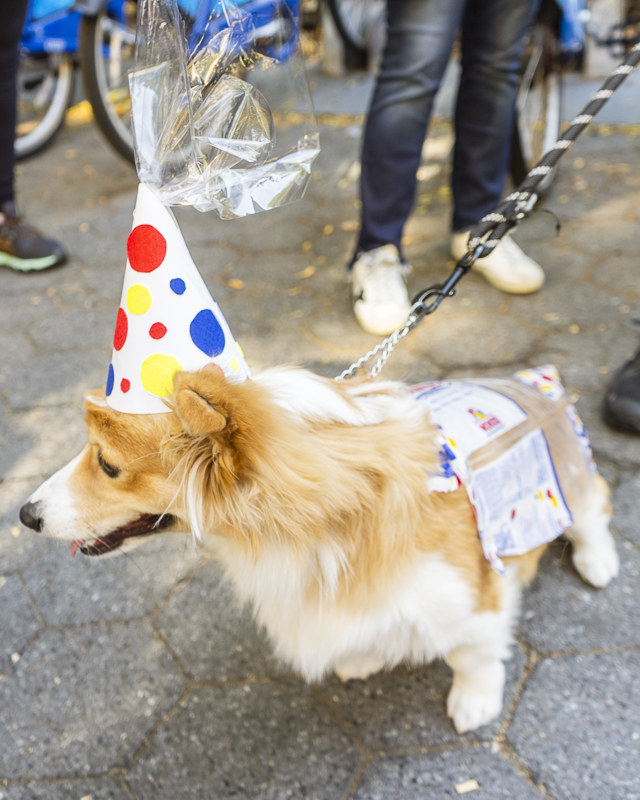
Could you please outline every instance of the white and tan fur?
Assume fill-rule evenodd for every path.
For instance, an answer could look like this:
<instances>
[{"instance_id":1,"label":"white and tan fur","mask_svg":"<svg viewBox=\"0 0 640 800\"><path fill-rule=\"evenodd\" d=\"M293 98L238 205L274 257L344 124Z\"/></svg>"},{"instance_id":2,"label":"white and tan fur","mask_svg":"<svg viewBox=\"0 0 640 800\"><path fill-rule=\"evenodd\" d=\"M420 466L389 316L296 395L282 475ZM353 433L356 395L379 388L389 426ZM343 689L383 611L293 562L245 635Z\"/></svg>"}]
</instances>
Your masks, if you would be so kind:
<instances>
[{"instance_id":1,"label":"white and tan fur","mask_svg":"<svg viewBox=\"0 0 640 800\"><path fill-rule=\"evenodd\" d=\"M189 530L221 562L240 599L251 604L279 656L311 681L333 670L343 679L360 678L402 662L420 663L443 657L454 672L447 710L460 733L483 725L501 713L505 664L522 586L533 578L543 549L507 561L506 577L498 575L484 558L471 506L464 488L444 494L431 491L428 476L439 468L435 434L426 410L401 384L374 382L340 384L298 369L271 369L242 384L229 384L217 367L177 375L168 414L137 416L112 411L99 392L87 397L88 445L77 458L44 483L23 508L22 520L50 537L75 540L74 547L94 555L110 549L113 538L125 550L145 537L128 538L128 523L148 515L166 529ZM576 522L566 536L574 543L574 564L585 580L602 587L617 573L618 561L608 526L609 512L607 484L585 467L580 475L568 476L582 491L565 490ZM573 433L566 430L556 449L575 466Z\"/></svg>"}]
</instances>

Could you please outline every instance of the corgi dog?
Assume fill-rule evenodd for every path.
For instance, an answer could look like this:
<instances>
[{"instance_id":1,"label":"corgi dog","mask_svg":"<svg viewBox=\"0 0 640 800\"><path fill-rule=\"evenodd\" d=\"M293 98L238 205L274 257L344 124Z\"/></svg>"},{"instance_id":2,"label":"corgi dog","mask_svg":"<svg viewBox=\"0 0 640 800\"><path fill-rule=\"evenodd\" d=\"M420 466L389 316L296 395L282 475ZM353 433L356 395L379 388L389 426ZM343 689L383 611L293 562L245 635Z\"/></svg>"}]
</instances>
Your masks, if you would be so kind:
<instances>
[{"instance_id":1,"label":"corgi dog","mask_svg":"<svg viewBox=\"0 0 640 800\"><path fill-rule=\"evenodd\" d=\"M330 380L298 368L270 368L240 384L228 381L218 366L210 365L198 372L177 372L166 413L138 415L113 411L101 390L86 396L88 443L79 455L39 487L20 510L21 522L43 535L71 541L71 552L96 557L125 550L165 531L188 531L220 561L241 602L251 603L258 623L265 627L277 655L309 680L316 681L332 670L343 680L360 679L401 662L417 664L442 657L454 672L446 709L459 733L490 723L502 710L505 668L521 590L534 577L545 543L526 553L501 557L502 575L486 557L479 533L479 501L464 480L448 491L439 491L433 477L442 474L442 435L421 395L400 382ZM545 398L538 390L515 379L497 381L499 393L528 417L492 442L502 451L523 426L542 431L569 517L564 534L573 546L573 563L584 581L603 588L618 572L618 557L608 526L611 511L607 483L591 468L562 402ZM472 420L490 428L497 424L474 407Z\"/></svg>"}]
</instances>

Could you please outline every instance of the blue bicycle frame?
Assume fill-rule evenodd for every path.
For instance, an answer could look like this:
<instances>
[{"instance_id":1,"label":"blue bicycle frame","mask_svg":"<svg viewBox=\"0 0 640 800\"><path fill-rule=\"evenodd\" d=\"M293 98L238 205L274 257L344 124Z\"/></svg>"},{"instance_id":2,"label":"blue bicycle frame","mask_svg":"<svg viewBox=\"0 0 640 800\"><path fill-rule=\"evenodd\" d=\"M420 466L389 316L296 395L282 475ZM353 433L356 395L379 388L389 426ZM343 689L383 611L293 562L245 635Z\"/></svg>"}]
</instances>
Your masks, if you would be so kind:
<instances>
[{"instance_id":1,"label":"blue bicycle frame","mask_svg":"<svg viewBox=\"0 0 640 800\"><path fill-rule=\"evenodd\" d=\"M205 41L209 40L222 30L229 27L231 34L231 39L227 46L230 52L240 54L254 49L278 61L285 61L294 53L299 39L299 0L232 0L231 4L223 0L175 0L184 19L188 20L187 45L191 53L196 49L204 36ZM235 10L242 12L241 19L236 19ZM226 15L230 12L231 19Z\"/></svg>"},{"instance_id":2,"label":"blue bicycle frame","mask_svg":"<svg viewBox=\"0 0 640 800\"><path fill-rule=\"evenodd\" d=\"M28 4L26 21L21 40L21 49L31 54L65 53L75 54L78 49L79 28L82 14L73 8L76 0L30 0Z\"/></svg>"},{"instance_id":3,"label":"blue bicycle frame","mask_svg":"<svg viewBox=\"0 0 640 800\"><path fill-rule=\"evenodd\" d=\"M79 29L83 14L96 15L105 5L113 18L126 20L123 8L125 0L49 0L29 0L26 21L21 41L21 50L33 55L55 53L77 54L79 44ZM299 13L299 0L285 0L279 4L277 0L234 0L234 5L249 12L255 32L258 36L264 30L264 39L268 38L269 26L273 21L278 8L287 8L290 15L292 29L285 39L286 43L277 54L278 59L287 58L297 42ZM194 20L190 43L195 44L206 27L211 12L223 7L220 0L176 0L182 12ZM224 21L224 14L219 18Z\"/></svg>"},{"instance_id":4,"label":"blue bicycle frame","mask_svg":"<svg viewBox=\"0 0 640 800\"><path fill-rule=\"evenodd\" d=\"M95 16L104 8L108 8L110 16L124 22L126 18L124 7L126 0L28 0L27 14L20 45L23 52L33 55L44 54L63 53L74 55L78 52L80 25L83 15Z\"/></svg>"},{"instance_id":5,"label":"blue bicycle frame","mask_svg":"<svg viewBox=\"0 0 640 800\"><path fill-rule=\"evenodd\" d=\"M585 46L586 33L584 21L584 13L586 9L584 0L557 0L562 12L559 34L559 45L562 53L568 55L577 55L581 53Z\"/></svg>"}]
</instances>

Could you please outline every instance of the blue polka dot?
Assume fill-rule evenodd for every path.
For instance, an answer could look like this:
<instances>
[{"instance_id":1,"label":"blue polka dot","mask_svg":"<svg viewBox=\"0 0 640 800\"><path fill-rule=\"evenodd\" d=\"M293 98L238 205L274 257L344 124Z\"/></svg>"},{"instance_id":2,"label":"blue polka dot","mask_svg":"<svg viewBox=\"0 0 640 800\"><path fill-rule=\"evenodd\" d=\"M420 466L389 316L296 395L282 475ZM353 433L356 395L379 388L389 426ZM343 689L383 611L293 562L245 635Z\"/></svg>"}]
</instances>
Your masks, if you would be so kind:
<instances>
[{"instance_id":1,"label":"blue polka dot","mask_svg":"<svg viewBox=\"0 0 640 800\"><path fill-rule=\"evenodd\" d=\"M203 352L210 357L214 357L220 354L224 350L225 342L225 335L218 321L212 311L208 309L204 309L195 316L190 325L190 333L193 343Z\"/></svg>"},{"instance_id":2,"label":"blue polka dot","mask_svg":"<svg viewBox=\"0 0 640 800\"><path fill-rule=\"evenodd\" d=\"M186 286L185 281L179 278L175 278L170 281L170 287L174 293L178 295L182 295L186 290Z\"/></svg>"},{"instance_id":3,"label":"blue polka dot","mask_svg":"<svg viewBox=\"0 0 640 800\"><path fill-rule=\"evenodd\" d=\"M105 392L107 397L110 396L113 390L114 382L114 373L113 364L109 364L108 372Z\"/></svg>"}]
</instances>

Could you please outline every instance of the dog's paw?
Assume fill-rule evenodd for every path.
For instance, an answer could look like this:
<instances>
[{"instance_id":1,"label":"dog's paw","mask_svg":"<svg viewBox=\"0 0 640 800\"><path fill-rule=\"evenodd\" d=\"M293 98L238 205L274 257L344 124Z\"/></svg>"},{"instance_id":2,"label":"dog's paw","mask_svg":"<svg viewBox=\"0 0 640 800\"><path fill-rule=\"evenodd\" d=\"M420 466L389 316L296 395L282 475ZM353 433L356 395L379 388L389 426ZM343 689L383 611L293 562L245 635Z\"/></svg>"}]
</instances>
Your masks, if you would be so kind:
<instances>
[{"instance_id":1,"label":"dog's paw","mask_svg":"<svg viewBox=\"0 0 640 800\"><path fill-rule=\"evenodd\" d=\"M384 660L377 656L372 655L347 659L339 663L335 669L335 673L342 682L346 682L350 680L363 680L376 673L382 670L384 666Z\"/></svg>"},{"instance_id":2,"label":"dog's paw","mask_svg":"<svg viewBox=\"0 0 640 800\"><path fill-rule=\"evenodd\" d=\"M596 588L603 588L619 573L619 560L616 550L614 540L608 532L606 536L601 537L597 543L591 542L585 545L574 545L573 556L573 562L576 569L582 578Z\"/></svg>"},{"instance_id":3,"label":"dog's paw","mask_svg":"<svg viewBox=\"0 0 640 800\"><path fill-rule=\"evenodd\" d=\"M480 691L459 689L454 683L448 697L447 704L447 714L452 720L457 732L461 734L474 730L489 723L501 714L502 706L502 691Z\"/></svg>"}]
</instances>

